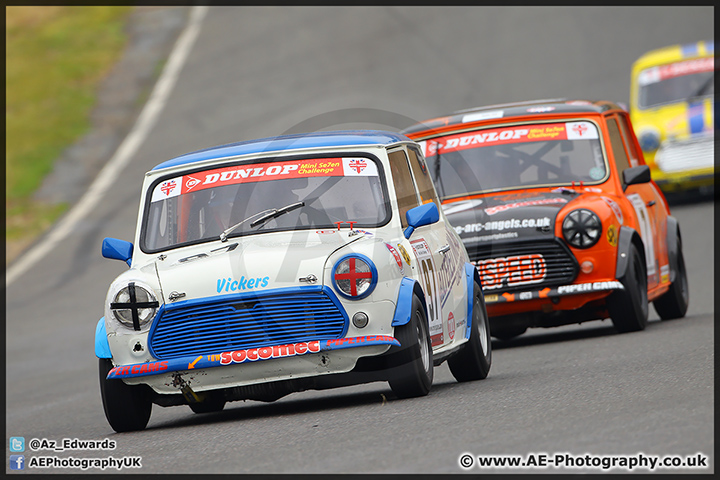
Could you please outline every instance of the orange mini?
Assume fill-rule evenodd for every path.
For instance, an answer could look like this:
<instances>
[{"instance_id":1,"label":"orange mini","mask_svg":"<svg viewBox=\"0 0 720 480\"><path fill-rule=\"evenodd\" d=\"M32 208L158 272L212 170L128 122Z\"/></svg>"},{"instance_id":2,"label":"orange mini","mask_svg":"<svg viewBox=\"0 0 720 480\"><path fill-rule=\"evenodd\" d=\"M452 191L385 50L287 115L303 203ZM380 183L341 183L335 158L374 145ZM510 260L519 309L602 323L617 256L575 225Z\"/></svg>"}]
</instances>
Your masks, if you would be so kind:
<instances>
[{"instance_id":1,"label":"orange mini","mask_svg":"<svg viewBox=\"0 0 720 480\"><path fill-rule=\"evenodd\" d=\"M647 325L649 301L662 319L683 317L688 309L689 295L679 224L671 214L664 196L652 179L626 110L611 102L561 99L490 106L462 111L414 125L401 132L420 143L447 218L459 234L480 275L493 337L507 339L524 333L528 327L550 327L610 317L619 332L643 330Z\"/></svg>"}]
</instances>

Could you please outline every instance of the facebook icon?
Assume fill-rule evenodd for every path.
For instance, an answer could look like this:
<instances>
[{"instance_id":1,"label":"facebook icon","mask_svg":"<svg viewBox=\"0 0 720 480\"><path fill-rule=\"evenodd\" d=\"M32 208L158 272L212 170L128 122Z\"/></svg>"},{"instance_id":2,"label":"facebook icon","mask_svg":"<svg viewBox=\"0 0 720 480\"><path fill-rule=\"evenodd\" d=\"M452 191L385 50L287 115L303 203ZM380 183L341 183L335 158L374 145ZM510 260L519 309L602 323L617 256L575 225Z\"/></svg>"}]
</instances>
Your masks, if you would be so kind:
<instances>
[{"instance_id":1,"label":"facebook icon","mask_svg":"<svg viewBox=\"0 0 720 480\"><path fill-rule=\"evenodd\" d=\"M24 468L24 455L10 455L10 469L13 470L23 470Z\"/></svg>"}]
</instances>

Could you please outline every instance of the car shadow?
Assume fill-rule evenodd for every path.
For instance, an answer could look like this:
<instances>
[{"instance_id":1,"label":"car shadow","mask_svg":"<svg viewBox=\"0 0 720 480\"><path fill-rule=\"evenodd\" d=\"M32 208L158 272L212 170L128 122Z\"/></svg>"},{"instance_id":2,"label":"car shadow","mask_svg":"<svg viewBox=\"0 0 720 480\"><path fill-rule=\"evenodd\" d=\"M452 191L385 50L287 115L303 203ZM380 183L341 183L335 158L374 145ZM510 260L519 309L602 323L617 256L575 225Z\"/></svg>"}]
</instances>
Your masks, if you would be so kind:
<instances>
[{"instance_id":1,"label":"car shadow","mask_svg":"<svg viewBox=\"0 0 720 480\"><path fill-rule=\"evenodd\" d=\"M375 388L371 391L359 392L355 391L341 392L345 388L352 389L354 386L325 390L307 390L322 394L311 398L298 398L293 393L276 401L268 403L252 400L229 402L223 411L203 414L193 414L187 406L168 407L179 414L175 419L161 421L150 425L145 430L161 430L188 427L189 426L227 423L287 415L296 415L313 412L325 412L350 408L382 406L396 402L422 401L446 390L465 386L472 383L459 383L454 381L438 382L436 378L428 397L420 397L408 399L401 399L395 396L387 383L379 381L366 384ZM512 339L503 341L493 338L491 347L495 350L589 339L619 334L609 321L594 325L587 324L570 326L577 328L569 329L563 327L545 329L541 328L531 329L526 333ZM656 322L651 320L649 326ZM311 428L318 427L312 424ZM153 406L157 409L163 407Z\"/></svg>"},{"instance_id":2,"label":"car shadow","mask_svg":"<svg viewBox=\"0 0 720 480\"><path fill-rule=\"evenodd\" d=\"M323 412L350 408L380 406L399 401L410 401L414 399L400 399L393 394L386 382L375 382L368 384L378 387L372 392L354 392L342 393L337 391L345 387L322 393L323 397L301 398L294 398L292 394L270 403L249 400L229 402L223 411L213 413L193 414L187 406L166 407L176 410L178 414L182 414L181 408L186 410L186 416L178 415L178 419L167 420L148 426L145 430L161 430L200 425L227 423L272 417L302 414L312 412ZM420 397L414 400L420 400L427 397ZM154 409L163 408L154 405Z\"/></svg>"},{"instance_id":3,"label":"car shadow","mask_svg":"<svg viewBox=\"0 0 720 480\"><path fill-rule=\"evenodd\" d=\"M492 346L493 350L497 350L543 344L571 341L582 339L586 339L619 334L612 324L604 321L592 326L588 325L569 330L556 331L553 327L546 329L541 328L531 329L526 333L508 340L492 339Z\"/></svg>"}]
</instances>

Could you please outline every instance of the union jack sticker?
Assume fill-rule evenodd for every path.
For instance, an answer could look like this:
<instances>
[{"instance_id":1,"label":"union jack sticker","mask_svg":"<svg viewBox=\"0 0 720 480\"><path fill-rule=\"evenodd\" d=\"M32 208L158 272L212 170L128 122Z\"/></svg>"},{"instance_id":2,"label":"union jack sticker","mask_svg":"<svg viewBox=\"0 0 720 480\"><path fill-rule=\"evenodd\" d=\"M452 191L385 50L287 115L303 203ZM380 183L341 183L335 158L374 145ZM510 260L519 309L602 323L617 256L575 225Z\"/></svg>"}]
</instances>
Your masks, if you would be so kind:
<instances>
[{"instance_id":1,"label":"union jack sticker","mask_svg":"<svg viewBox=\"0 0 720 480\"><path fill-rule=\"evenodd\" d=\"M154 189L151 202L154 202L180 195L182 187L182 177L174 177L176 178L169 179L159 183Z\"/></svg>"},{"instance_id":2,"label":"union jack sticker","mask_svg":"<svg viewBox=\"0 0 720 480\"><path fill-rule=\"evenodd\" d=\"M365 158L357 157L359 158L342 158L343 164L343 170L344 176L378 176L377 166L372 160Z\"/></svg>"},{"instance_id":3,"label":"union jack sticker","mask_svg":"<svg viewBox=\"0 0 720 480\"><path fill-rule=\"evenodd\" d=\"M587 122L568 122L566 125L567 139L571 140L598 139L598 131L594 124Z\"/></svg>"}]
</instances>

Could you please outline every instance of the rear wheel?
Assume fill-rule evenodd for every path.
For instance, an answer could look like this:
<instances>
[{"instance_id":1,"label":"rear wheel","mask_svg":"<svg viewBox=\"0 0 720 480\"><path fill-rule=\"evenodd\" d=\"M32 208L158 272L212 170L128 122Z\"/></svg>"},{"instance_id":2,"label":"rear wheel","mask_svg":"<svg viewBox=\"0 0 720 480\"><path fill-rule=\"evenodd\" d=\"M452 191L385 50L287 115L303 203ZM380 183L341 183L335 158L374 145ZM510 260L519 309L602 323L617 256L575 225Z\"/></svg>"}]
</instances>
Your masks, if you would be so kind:
<instances>
[{"instance_id":1,"label":"rear wheel","mask_svg":"<svg viewBox=\"0 0 720 480\"><path fill-rule=\"evenodd\" d=\"M635 245L631 245L629 252L630 260L627 273L621 282L625 290L617 290L608 297L608 310L616 330L622 333L642 330L646 328L648 320L647 279L646 270L641 257Z\"/></svg>"},{"instance_id":2,"label":"rear wheel","mask_svg":"<svg viewBox=\"0 0 720 480\"><path fill-rule=\"evenodd\" d=\"M401 346L392 348L390 353L393 360L390 377L388 381L393 393L400 398L407 398L428 395L432 384L434 371L431 342L425 312L422 304L417 296L413 296L411 317L408 323L396 328L395 335Z\"/></svg>"},{"instance_id":3,"label":"rear wheel","mask_svg":"<svg viewBox=\"0 0 720 480\"><path fill-rule=\"evenodd\" d=\"M102 358L99 361L99 377L102 401L106 417L111 427L117 432L122 432L142 430L147 426L151 413L152 405L149 388L145 385L126 385L122 379L106 379L107 375L112 368L111 360Z\"/></svg>"},{"instance_id":4,"label":"rear wheel","mask_svg":"<svg viewBox=\"0 0 720 480\"><path fill-rule=\"evenodd\" d=\"M666 320L684 317L687 311L689 303L689 290L687 276L682 249L682 242L678 235L678 252L675 264L671 266L674 270L676 274L675 280L671 285L669 290L659 298L654 301L653 305L656 311L662 320Z\"/></svg>"},{"instance_id":5,"label":"rear wheel","mask_svg":"<svg viewBox=\"0 0 720 480\"><path fill-rule=\"evenodd\" d=\"M448 360L448 365L453 376L460 382L485 379L490 371L492 353L489 323L482 292L476 284L474 290L474 298L470 338L460 351Z\"/></svg>"}]
</instances>

